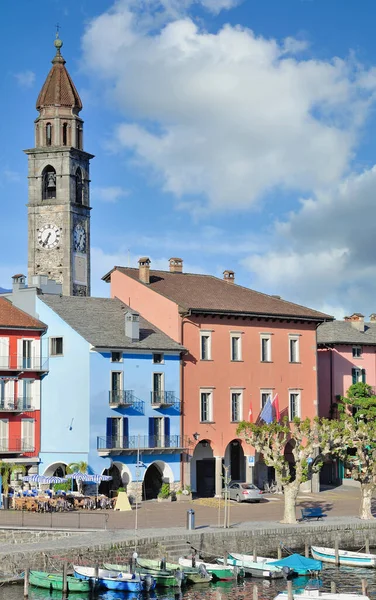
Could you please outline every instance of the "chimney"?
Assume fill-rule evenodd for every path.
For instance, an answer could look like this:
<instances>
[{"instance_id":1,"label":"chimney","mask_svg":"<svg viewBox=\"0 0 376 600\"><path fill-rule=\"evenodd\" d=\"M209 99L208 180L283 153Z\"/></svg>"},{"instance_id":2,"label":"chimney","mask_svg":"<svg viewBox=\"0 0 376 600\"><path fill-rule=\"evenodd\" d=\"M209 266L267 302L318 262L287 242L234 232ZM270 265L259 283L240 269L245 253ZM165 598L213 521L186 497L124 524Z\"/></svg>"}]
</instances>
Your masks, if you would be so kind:
<instances>
[{"instance_id":1,"label":"chimney","mask_svg":"<svg viewBox=\"0 0 376 600\"><path fill-rule=\"evenodd\" d=\"M139 341L139 314L128 310L125 314L125 335L133 341Z\"/></svg>"},{"instance_id":2,"label":"chimney","mask_svg":"<svg viewBox=\"0 0 376 600\"><path fill-rule=\"evenodd\" d=\"M26 276L22 274L15 274L12 278L13 283L12 286L12 290L13 292L26 288Z\"/></svg>"},{"instance_id":3,"label":"chimney","mask_svg":"<svg viewBox=\"0 0 376 600\"><path fill-rule=\"evenodd\" d=\"M227 282L228 283L233 284L235 281L235 272L231 270L225 270L223 273L223 280Z\"/></svg>"},{"instance_id":4,"label":"chimney","mask_svg":"<svg viewBox=\"0 0 376 600\"><path fill-rule=\"evenodd\" d=\"M365 316L360 313L354 313L350 316L345 316L344 319L346 322L350 322L352 326L356 329L361 332L364 332L365 328L364 317Z\"/></svg>"},{"instance_id":5,"label":"chimney","mask_svg":"<svg viewBox=\"0 0 376 600\"><path fill-rule=\"evenodd\" d=\"M376 322L376 313L372 313L370 316L370 322Z\"/></svg>"},{"instance_id":6,"label":"chimney","mask_svg":"<svg viewBox=\"0 0 376 600\"><path fill-rule=\"evenodd\" d=\"M175 257L169 259L169 269L171 273L182 273L183 271L183 259Z\"/></svg>"},{"instance_id":7,"label":"chimney","mask_svg":"<svg viewBox=\"0 0 376 600\"><path fill-rule=\"evenodd\" d=\"M141 257L138 262L139 264L139 280L145 284L149 284L150 282L150 259L147 257Z\"/></svg>"}]
</instances>

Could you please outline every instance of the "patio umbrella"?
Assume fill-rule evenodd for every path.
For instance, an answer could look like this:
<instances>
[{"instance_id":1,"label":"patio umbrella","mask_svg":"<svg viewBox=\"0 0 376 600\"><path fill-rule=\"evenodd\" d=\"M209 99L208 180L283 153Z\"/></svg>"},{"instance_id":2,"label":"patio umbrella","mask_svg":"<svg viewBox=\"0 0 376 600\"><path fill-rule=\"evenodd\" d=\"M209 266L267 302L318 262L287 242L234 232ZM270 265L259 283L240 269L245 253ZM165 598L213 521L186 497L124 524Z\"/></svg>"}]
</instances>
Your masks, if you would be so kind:
<instances>
[{"instance_id":1,"label":"patio umbrella","mask_svg":"<svg viewBox=\"0 0 376 600\"><path fill-rule=\"evenodd\" d=\"M48 476L38 475L37 474L33 475L25 476L22 478L24 482L30 482L42 484L61 483L63 483L67 481L67 479L58 477L56 476Z\"/></svg>"}]
</instances>

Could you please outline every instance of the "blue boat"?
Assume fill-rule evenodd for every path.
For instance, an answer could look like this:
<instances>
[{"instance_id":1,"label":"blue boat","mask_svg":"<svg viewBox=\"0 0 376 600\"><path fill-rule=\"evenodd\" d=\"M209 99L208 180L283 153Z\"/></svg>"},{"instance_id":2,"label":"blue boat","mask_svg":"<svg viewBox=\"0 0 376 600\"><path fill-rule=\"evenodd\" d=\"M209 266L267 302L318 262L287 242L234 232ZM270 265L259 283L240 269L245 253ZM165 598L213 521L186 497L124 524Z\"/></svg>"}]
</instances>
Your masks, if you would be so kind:
<instances>
[{"instance_id":1,"label":"blue boat","mask_svg":"<svg viewBox=\"0 0 376 600\"><path fill-rule=\"evenodd\" d=\"M141 593L142 592L148 592L154 589L156 584L154 578L150 575L142 575L112 571L101 569L97 570L91 567L74 566L73 567L75 577L82 580L91 580L93 584L103 589L121 591Z\"/></svg>"},{"instance_id":2,"label":"blue boat","mask_svg":"<svg viewBox=\"0 0 376 600\"><path fill-rule=\"evenodd\" d=\"M320 560L316 560L308 558L296 553L289 556L288 557L271 562L268 562L268 565L272 565L280 567L288 567L295 573L299 575L309 575L313 573L318 572L322 570L322 563Z\"/></svg>"}]
</instances>

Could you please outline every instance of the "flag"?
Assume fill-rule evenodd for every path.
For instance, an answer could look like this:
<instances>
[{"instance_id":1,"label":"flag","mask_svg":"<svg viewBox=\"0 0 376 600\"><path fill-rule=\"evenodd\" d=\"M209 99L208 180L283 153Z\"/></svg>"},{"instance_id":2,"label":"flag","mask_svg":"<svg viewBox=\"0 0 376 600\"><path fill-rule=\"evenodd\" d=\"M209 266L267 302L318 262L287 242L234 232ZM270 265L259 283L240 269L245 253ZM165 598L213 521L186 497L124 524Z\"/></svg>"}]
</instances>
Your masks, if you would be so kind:
<instances>
[{"instance_id":1,"label":"flag","mask_svg":"<svg viewBox=\"0 0 376 600\"><path fill-rule=\"evenodd\" d=\"M253 422L252 413L252 403L250 400L250 403L248 415L248 421L252 423Z\"/></svg>"},{"instance_id":2,"label":"flag","mask_svg":"<svg viewBox=\"0 0 376 600\"><path fill-rule=\"evenodd\" d=\"M273 422L273 410L271 401L270 396L269 396L260 414L260 420L262 420L266 423L269 424Z\"/></svg>"},{"instance_id":3,"label":"flag","mask_svg":"<svg viewBox=\"0 0 376 600\"><path fill-rule=\"evenodd\" d=\"M279 422L280 420L279 401L278 393L276 393L272 401L272 406L274 409L274 413L276 421Z\"/></svg>"}]
</instances>

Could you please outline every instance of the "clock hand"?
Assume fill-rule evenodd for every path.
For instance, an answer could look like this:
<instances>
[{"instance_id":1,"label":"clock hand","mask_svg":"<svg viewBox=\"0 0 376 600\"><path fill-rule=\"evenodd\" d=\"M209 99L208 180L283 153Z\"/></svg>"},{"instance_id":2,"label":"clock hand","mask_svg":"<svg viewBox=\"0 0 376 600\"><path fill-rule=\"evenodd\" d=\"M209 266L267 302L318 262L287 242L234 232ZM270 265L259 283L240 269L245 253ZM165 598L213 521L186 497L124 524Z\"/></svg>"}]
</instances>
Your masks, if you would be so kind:
<instances>
[{"instance_id":1,"label":"clock hand","mask_svg":"<svg viewBox=\"0 0 376 600\"><path fill-rule=\"evenodd\" d=\"M43 244L43 246L46 246L48 243L48 241L51 235L51 232L49 232L45 241Z\"/></svg>"}]
</instances>

